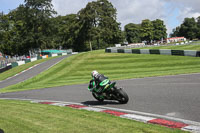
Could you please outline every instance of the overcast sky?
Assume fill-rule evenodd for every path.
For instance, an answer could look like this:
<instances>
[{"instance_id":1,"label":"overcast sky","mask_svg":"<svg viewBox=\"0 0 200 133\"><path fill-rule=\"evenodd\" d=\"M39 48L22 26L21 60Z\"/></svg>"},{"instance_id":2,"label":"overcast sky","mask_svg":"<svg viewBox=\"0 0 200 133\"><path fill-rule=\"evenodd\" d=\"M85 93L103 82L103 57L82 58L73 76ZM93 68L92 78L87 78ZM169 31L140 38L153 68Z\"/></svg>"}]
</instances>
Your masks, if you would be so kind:
<instances>
[{"instance_id":1,"label":"overcast sky","mask_svg":"<svg viewBox=\"0 0 200 133\"><path fill-rule=\"evenodd\" d=\"M117 19L121 24L122 30L124 26L125 25L129 23L141 23L142 20L147 19L153 20L157 19L161 19L164 21L169 33L173 30L172 29L180 25L186 17L196 17L200 16L200 0L109 0L117 10ZM64 15L72 13L76 13L81 9L85 7L88 2L94 1L96 0L52 0L53 6L54 4L54 8L58 13L60 15ZM18 4L23 4L24 0L0 0L0 11L4 11L6 14L10 10L14 9L20 5Z\"/></svg>"}]
</instances>

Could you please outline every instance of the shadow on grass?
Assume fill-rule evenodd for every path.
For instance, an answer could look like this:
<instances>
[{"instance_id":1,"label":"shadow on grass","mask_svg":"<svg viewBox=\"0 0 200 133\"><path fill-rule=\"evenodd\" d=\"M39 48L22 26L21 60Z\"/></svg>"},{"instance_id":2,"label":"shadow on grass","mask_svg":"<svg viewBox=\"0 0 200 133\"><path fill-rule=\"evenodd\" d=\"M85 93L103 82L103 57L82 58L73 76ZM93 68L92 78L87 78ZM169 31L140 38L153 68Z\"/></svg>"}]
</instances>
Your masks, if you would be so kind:
<instances>
[{"instance_id":1,"label":"shadow on grass","mask_svg":"<svg viewBox=\"0 0 200 133\"><path fill-rule=\"evenodd\" d=\"M97 101L84 101L86 102L82 102L82 104L87 105L97 106L102 105L117 105L122 104L116 101L105 101L101 102Z\"/></svg>"}]
</instances>

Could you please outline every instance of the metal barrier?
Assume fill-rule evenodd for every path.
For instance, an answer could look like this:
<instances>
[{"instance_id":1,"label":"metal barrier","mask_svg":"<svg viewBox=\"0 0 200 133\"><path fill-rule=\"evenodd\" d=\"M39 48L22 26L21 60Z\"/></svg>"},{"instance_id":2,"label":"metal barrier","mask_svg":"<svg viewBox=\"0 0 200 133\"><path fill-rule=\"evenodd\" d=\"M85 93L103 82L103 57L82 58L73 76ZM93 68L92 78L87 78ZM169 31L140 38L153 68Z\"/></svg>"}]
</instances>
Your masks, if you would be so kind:
<instances>
[{"instance_id":1,"label":"metal barrier","mask_svg":"<svg viewBox=\"0 0 200 133\"><path fill-rule=\"evenodd\" d=\"M0 58L0 69L3 68L7 67L7 65L13 62L16 62L16 59L10 58L11 59Z\"/></svg>"}]
</instances>

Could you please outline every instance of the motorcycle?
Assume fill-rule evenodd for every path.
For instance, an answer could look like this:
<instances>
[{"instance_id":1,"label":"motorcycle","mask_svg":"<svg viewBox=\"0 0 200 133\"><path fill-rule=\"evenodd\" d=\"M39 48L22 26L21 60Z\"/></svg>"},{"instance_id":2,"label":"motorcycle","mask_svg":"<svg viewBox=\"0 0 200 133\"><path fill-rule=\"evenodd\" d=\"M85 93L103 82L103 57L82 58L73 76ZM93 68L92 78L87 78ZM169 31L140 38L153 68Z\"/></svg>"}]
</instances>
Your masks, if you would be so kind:
<instances>
[{"instance_id":1,"label":"motorcycle","mask_svg":"<svg viewBox=\"0 0 200 133\"><path fill-rule=\"evenodd\" d=\"M101 82L99 86L101 86L97 89L98 88L94 88L94 90L92 92L93 97L100 102L103 102L105 100L116 100L120 103L122 104L126 104L129 100L129 98L126 92L121 88L117 88L116 83L117 82L112 82L108 79L105 79L105 80ZM95 84L94 81L89 84L88 88L89 92L91 87L93 88Z\"/></svg>"}]
</instances>

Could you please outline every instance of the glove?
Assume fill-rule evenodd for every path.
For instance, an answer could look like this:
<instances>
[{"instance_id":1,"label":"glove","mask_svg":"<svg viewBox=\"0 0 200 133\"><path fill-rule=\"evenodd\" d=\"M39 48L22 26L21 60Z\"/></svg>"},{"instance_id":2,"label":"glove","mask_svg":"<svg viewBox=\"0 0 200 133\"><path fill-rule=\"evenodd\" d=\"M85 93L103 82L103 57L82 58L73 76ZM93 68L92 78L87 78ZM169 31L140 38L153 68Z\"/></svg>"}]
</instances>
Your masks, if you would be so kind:
<instances>
[{"instance_id":1,"label":"glove","mask_svg":"<svg viewBox=\"0 0 200 133\"><path fill-rule=\"evenodd\" d=\"M90 92L93 92L94 88L90 88Z\"/></svg>"}]
</instances>

